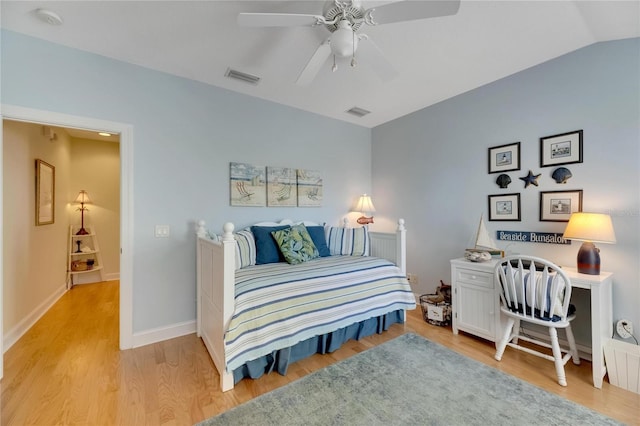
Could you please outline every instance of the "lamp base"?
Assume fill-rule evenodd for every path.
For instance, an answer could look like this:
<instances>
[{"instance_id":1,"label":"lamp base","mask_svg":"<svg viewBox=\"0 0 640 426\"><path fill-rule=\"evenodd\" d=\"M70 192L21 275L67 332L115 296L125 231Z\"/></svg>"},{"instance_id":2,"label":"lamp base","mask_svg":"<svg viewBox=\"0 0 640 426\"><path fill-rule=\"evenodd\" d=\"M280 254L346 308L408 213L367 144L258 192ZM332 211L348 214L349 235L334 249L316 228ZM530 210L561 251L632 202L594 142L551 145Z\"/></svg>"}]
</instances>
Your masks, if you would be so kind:
<instances>
[{"instance_id":1,"label":"lamp base","mask_svg":"<svg viewBox=\"0 0 640 426\"><path fill-rule=\"evenodd\" d=\"M90 233L83 227L75 234L78 235L87 235Z\"/></svg>"},{"instance_id":2,"label":"lamp base","mask_svg":"<svg viewBox=\"0 0 640 426\"><path fill-rule=\"evenodd\" d=\"M366 225L372 223L374 223L373 218L374 217L369 217L361 216L361 217L357 219L357 223L362 225Z\"/></svg>"},{"instance_id":3,"label":"lamp base","mask_svg":"<svg viewBox=\"0 0 640 426\"><path fill-rule=\"evenodd\" d=\"M577 258L577 270L579 273L593 275L600 275L600 262L599 249L591 242L584 242L580 248Z\"/></svg>"}]
</instances>

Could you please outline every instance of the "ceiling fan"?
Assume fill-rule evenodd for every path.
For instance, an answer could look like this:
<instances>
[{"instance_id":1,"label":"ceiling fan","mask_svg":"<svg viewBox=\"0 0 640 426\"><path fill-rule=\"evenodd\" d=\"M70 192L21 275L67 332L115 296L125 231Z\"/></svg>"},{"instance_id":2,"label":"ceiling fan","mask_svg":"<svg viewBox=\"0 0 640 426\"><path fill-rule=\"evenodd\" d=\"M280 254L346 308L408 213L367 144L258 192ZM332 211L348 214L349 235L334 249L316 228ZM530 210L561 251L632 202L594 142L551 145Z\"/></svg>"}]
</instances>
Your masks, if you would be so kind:
<instances>
[{"instance_id":1,"label":"ceiling fan","mask_svg":"<svg viewBox=\"0 0 640 426\"><path fill-rule=\"evenodd\" d=\"M357 66L355 54L359 48L359 54L365 55L373 68L382 80L391 80L398 72L366 34L357 33L363 23L371 26L405 21L453 15L457 13L460 5L460 0L420 1L411 0L399 1L368 9L363 8L361 0L334 0L326 2L322 15L283 13L239 13L238 24L242 26L259 27L325 26L332 34L317 48L296 81L297 85L307 85L312 81L328 58L333 55L333 71L337 70L336 57L346 58L351 57L351 67Z\"/></svg>"}]
</instances>

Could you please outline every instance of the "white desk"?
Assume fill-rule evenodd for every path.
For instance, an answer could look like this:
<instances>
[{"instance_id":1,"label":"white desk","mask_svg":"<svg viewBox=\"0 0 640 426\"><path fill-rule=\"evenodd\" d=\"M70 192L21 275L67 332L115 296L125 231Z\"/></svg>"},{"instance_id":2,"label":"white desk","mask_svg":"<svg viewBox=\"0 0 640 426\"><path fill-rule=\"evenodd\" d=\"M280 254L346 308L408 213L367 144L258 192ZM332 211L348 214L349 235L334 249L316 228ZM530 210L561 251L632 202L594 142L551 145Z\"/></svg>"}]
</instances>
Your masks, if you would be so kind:
<instances>
[{"instance_id":1,"label":"white desk","mask_svg":"<svg viewBox=\"0 0 640 426\"><path fill-rule=\"evenodd\" d=\"M481 263L475 263L462 258L451 260L451 266L453 331L455 335L461 330L495 342L499 340L502 336L503 321L500 317L499 298L495 285L493 270L497 260ZM606 369L604 359L604 343L611 337L613 330L612 299L612 273L602 271L600 275L589 275L577 273L576 268L562 267L569 277L574 288L589 289L591 305L591 348L593 383L596 388L601 388Z\"/></svg>"}]
</instances>

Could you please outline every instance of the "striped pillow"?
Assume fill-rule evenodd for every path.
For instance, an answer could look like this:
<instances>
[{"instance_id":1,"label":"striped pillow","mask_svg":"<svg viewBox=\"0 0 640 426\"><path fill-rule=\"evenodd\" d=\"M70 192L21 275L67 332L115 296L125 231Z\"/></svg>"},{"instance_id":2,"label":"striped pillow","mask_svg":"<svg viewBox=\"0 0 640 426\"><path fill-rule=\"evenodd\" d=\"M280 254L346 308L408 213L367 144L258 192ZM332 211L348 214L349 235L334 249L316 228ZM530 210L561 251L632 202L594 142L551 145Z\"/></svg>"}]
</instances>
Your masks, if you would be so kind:
<instances>
[{"instance_id":1,"label":"striped pillow","mask_svg":"<svg viewBox=\"0 0 640 426\"><path fill-rule=\"evenodd\" d=\"M327 242L331 256L332 255L369 256L370 246L370 242L367 227L353 228L331 227L327 227Z\"/></svg>"},{"instance_id":2,"label":"striped pillow","mask_svg":"<svg viewBox=\"0 0 640 426\"><path fill-rule=\"evenodd\" d=\"M233 234L236 241L236 270L239 269L256 264L256 245L253 233L249 230L243 230Z\"/></svg>"}]
</instances>

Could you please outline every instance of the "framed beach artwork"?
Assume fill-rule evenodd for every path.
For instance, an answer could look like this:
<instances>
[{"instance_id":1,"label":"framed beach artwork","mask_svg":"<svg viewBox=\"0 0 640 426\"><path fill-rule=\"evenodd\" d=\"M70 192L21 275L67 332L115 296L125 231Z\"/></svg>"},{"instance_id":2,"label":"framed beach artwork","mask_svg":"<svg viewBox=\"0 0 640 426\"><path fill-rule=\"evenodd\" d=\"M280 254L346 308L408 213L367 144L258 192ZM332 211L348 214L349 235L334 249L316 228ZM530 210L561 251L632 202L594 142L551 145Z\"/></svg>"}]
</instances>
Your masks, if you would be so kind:
<instances>
[{"instance_id":1,"label":"framed beach artwork","mask_svg":"<svg viewBox=\"0 0 640 426\"><path fill-rule=\"evenodd\" d=\"M582 200L583 190L572 190L570 191L540 191L540 221L563 222L568 222L572 213L582 211Z\"/></svg>"},{"instance_id":2,"label":"framed beach artwork","mask_svg":"<svg viewBox=\"0 0 640 426\"><path fill-rule=\"evenodd\" d=\"M55 219L55 167L39 159L36 159L36 192L35 196L36 208L35 221L37 226L53 224Z\"/></svg>"},{"instance_id":3,"label":"framed beach artwork","mask_svg":"<svg viewBox=\"0 0 640 426\"><path fill-rule=\"evenodd\" d=\"M297 169L297 187L298 207L317 207L322 205L323 191L323 183L320 171L315 170Z\"/></svg>"},{"instance_id":4,"label":"framed beach artwork","mask_svg":"<svg viewBox=\"0 0 640 426\"><path fill-rule=\"evenodd\" d=\"M488 149L488 174L502 172L520 170L520 142L516 142L510 144L492 147Z\"/></svg>"},{"instance_id":5,"label":"framed beach artwork","mask_svg":"<svg viewBox=\"0 0 640 426\"><path fill-rule=\"evenodd\" d=\"M540 138L540 166L542 167L562 165L576 163L583 163L582 147L583 143L583 129L571 132L555 135Z\"/></svg>"},{"instance_id":6,"label":"framed beach artwork","mask_svg":"<svg viewBox=\"0 0 640 426\"><path fill-rule=\"evenodd\" d=\"M489 221L521 221L521 216L520 193L514 193L511 194L488 195L489 211Z\"/></svg>"},{"instance_id":7,"label":"framed beach artwork","mask_svg":"<svg viewBox=\"0 0 640 426\"><path fill-rule=\"evenodd\" d=\"M266 204L266 191L265 166L257 166L253 164L230 162L230 202L231 206L247 206L264 207Z\"/></svg>"},{"instance_id":8,"label":"framed beach artwork","mask_svg":"<svg viewBox=\"0 0 640 426\"><path fill-rule=\"evenodd\" d=\"M296 170L292 168L274 167L267 167L267 206L271 207L280 206L295 207L297 203L297 187Z\"/></svg>"}]
</instances>

